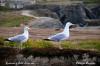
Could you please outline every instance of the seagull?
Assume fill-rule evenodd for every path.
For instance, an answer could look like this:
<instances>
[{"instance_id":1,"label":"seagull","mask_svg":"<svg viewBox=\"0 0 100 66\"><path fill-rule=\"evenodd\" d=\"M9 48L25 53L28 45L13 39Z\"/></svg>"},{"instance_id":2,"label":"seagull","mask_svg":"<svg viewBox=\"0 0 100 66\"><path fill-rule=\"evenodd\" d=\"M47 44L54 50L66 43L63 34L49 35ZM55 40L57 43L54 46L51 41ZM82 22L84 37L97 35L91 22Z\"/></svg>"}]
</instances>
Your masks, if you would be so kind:
<instances>
[{"instance_id":1,"label":"seagull","mask_svg":"<svg viewBox=\"0 0 100 66\"><path fill-rule=\"evenodd\" d=\"M49 38L45 40L49 40L54 41L59 41L69 39L70 35L69 28L71 25L75 25L70 22L67 22L63 31L62 32L55 35L53 35L49 37L47 37Z\"/></svg>"},{"instance_id":2,"label":"seagull","mask_svg":"<svg viewBox=\"0 0 100 66\"><path fill-rule=\"evenodd\" d=\"M8 37L10 38L6 39L8 41L21 43L20 47L22 50L22 43L26 42L29 38L29 34L28 30L31 29L27 26L25 26L24 29L24 33L17 35L13 37Z\"/></svg>"}]
</instances>

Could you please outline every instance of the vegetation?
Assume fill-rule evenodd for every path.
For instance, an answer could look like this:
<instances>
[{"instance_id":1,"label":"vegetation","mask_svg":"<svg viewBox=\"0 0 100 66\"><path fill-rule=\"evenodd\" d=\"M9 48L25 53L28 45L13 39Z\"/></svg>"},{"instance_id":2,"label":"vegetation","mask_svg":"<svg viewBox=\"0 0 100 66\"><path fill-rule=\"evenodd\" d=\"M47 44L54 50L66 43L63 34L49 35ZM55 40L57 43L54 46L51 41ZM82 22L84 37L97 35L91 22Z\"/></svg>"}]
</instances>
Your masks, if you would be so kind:
<instances>
[{"instance_id":1,"label":"vegetation","mask_svg":"<svg viewBox=\"0 0 100 66\"><path fill-rule=\"evenodd\" d=\"M19 12L15 12L11 11L5 12L1 11L0 14L0 27L16 27L20 26L21 23L27 23L31 18L32 20L32 18L24 16L21 16Z\"/></svg>"},{"instance_id":2,"label":"vegetation","mask_svg":"<svg viewBox=\"0 0 100 66\"><path fill-rule=\"evenodd\" d=\"M74 40L70 40L68 41L64 41L58 42L63 49L76 49L87 50L100 51L100 41L98 40L82 40L78 41L76 40L72 41ZM30 39L25 43L24 43L22 47L25 48L54 48L55 46L56 45L58 45L53 43L53 42L42 40L34 40ZM0 47L5 47L3 46L10 47L17 47L18 49L19 45L20 44L13 42L5 42L3 38L0 38ZM57 48L58 47L56 47L56 48Z\"/></svg>"},{"instance_id":3,"label":"vegetation","mask_svg":"<svg viewBox=\"0 0 100 66\"><path fill-rule=\"evenodd\" d=\"M53 47L53 44L51 42L47 41L39 40L35 40L29 39L29 40L21 46L24 48L49 48ZM19 48L20 46L20 44L16 42L10 42L4 41L3 37L2 39L1 37L0 42L1 47L14 47Z\"/></svg>"},{"instance_id":4,"label":"vegetation","mask_svg":"<svg viewBox=\"0 0 100 66\"><path fill-rule=\"evenodd\" d=\"M51 42L42 40L35 40L29 39L24 45L23 43L24 46L22 47L31 48L29 47L34 48L49 48L53 47L53 44Z\"/></svg>"},{"instance_id":5,"label":"vegetation","mask_svg":"<svg viewBox=\"0 0 100 66\"><path fill-rule=\"evenodd\" d=\"M61 42L61 46L66 49L69 48L70 50L70 48L74 49L78 49L89 50L94 50L99 51L100 49L100 41L98 40L82 40L84 41L80 40L82 41L72 41L74 42L70 41L67 41Z\"/></svg>"}]
</instances>

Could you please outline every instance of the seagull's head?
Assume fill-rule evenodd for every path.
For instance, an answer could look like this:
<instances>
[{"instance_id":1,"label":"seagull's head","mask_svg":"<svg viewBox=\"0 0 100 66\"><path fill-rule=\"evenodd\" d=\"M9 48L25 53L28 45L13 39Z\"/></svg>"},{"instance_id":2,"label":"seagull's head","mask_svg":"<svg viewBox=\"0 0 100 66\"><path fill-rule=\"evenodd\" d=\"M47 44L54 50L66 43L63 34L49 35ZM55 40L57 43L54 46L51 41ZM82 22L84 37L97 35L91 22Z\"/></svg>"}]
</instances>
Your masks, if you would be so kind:
<instances>
[{"instance_id":1,"label":"seagull's head","mask_svg":"<svg viewBox=\"0 0 100 66\"><path fill-rule=\"evenodd\" d=\"M26 27L25 25L24 30L29 30L30 29L27 25Z\"/></svg>"},{"instance_id":2,"label":"seagull's head","mask_svg":"<svg viewBox=\"0 0 100 66\"><path fill-rule=\"evenodd\" d=\"M66 25L68 26L75 25L71 23L72 22L67 22Z\"/></svg>"},{"instance_id":3,"label":"seagull's head","mask_svg":"<svg viewBox=\"0 0 100 66\"><path fill-rule=\"evenodd\" d=\"M77 24L73 24L70 22L68 22L69 28L74 28L79 26Z\"/></svg>"},{"instance_id":4,"label":"seagull's head","mask_svg":"<svg viewBox=\"0 0 100 66\"><path fill-rule=\"evenodd\" d=\"M70 23L72 22L67 22L65 28L74 28L78 26L75 24Z\"/></svg>"}]
</instances>

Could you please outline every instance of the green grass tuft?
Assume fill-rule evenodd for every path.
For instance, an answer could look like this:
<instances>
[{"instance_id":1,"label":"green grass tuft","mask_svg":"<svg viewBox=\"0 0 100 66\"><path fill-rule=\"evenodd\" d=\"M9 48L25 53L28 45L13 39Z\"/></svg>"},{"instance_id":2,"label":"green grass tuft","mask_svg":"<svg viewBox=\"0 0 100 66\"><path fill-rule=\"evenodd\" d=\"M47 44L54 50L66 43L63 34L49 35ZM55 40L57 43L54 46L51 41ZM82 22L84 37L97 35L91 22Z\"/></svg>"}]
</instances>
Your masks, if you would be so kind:
<instances>
[{"instance_id":1,"label":"green grass tuft","mask_svg":"<svg viewBox=\"0 0 100 66\"><path fill-rule=\"evenodd\" d=\"M24 47L28 47L37 48L48 48L53 47L52 43L48 41L40 40L35 40L29 39L24 45Z\"/></svg>"},{"instance_id":2,"label":"green grass tuft","mask_svg":"<svg viewBox=\"0 0 100 66\"><path fill-rule=\"evenodd\" d=\"M95 50L100 50L100 41L98 40L86 40L88 41L84 41L80 42L79 46L81 47L79 48L88 49L95 49L93 50L97 49Z\"/></svg>"},{"instance_id":3,"label":"green grass tuft","mask_svg":"<svg viewBox=\"0 0 100 66\"><path fill-rule=\"evenodd\" d=\"M65 48L66 49L78 49L91 50L98 50L99 52L100 48L100 41L98 40L81 40L79 41L67 41L61 42L61 47Z\"/></svg>"}]
</instances>

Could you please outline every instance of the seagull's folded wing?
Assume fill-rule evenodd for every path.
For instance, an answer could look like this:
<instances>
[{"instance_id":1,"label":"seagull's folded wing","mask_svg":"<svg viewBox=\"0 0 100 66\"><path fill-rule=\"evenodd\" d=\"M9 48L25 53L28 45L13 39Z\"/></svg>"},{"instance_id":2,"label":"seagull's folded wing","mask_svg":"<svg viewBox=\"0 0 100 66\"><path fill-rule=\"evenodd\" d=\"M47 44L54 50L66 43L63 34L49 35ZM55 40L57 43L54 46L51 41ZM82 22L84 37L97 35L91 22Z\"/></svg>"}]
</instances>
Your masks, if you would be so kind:
<instances>
[{"instance_id":1,"label":"seagull's folded wing","mask_svg":"<svg viewBox=\"0 0 100 66\"><path fill-rule=\"evenodd\" d=\"M27 38L23 35L18 35L13 37L7 38L11 41L18 42L24 41L23 40Z\"/></svg>"},{"instance_id":2,"label":"seagull's folded wing","mask_svg":"<svg viewBox=\"0 0 100 66\"><path fill-rule=\"evenodd\" d=\"M62 40L66 38L65 34L60 33L49 37L48 39L56 41Z\"/></svg>"}]
</instances>

